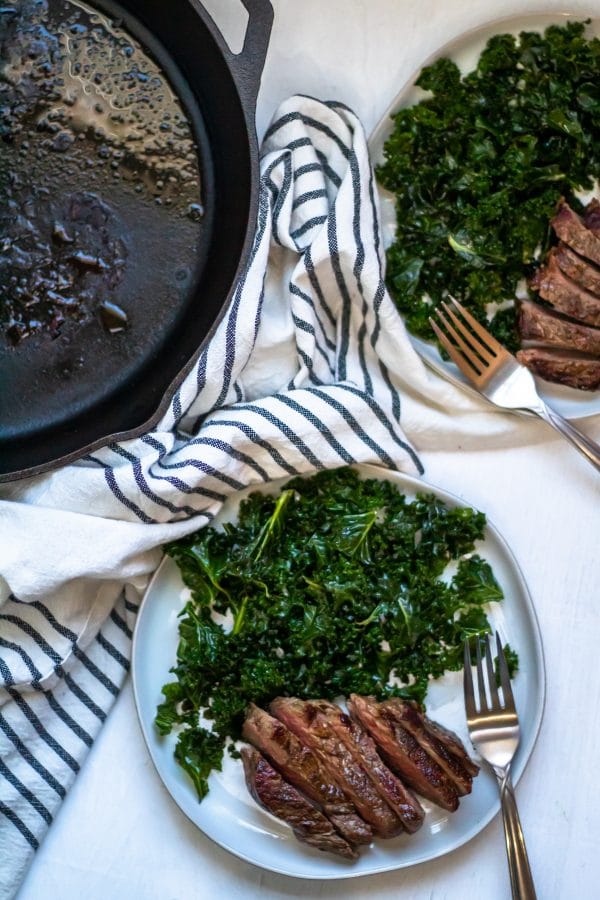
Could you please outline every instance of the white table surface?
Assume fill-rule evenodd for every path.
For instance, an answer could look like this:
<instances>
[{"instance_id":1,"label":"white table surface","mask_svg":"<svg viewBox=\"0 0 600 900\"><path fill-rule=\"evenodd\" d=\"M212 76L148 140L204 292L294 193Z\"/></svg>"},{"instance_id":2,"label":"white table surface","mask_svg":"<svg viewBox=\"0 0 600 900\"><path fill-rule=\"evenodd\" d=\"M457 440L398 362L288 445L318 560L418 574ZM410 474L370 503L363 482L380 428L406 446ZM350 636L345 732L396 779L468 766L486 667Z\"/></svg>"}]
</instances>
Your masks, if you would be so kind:
<instances>
[{"instance_id":1,"label":"white table surface","mask_svg":"<svg viewBox=\"0 0 600 900\"><path fill-rule=\"evenodd\" d=\"M600 674L597 649L600 632L600 478L568 446L550 433L536 447L466 453L458 445L449 452L423 454L427 478L486 511L511 545L532 591L544 640L548 680L546 713L538 744L517 793L540 900L592 900L600 896L600 822L596 755L600 741ZM269 874L240 861L215 846L182 816L155 774L139 731L131 689L127 684L37 856L19 894L19 900L211 900L215 898L328 898L332 900L409 897L413 900L500 900L510 896L500 820L495 821L468 845L446 857L410 870L338 883L303 882ZM258 108L259 131L263 132L277 103L295 91L342 100L355 109L370 132L403 82L432 51L465 30L496 17L566 8L564 2L501 2L489 0L274 0L275 22ZM237 0L209 0L223 21L237 13ZM570 1L568 11L600 14L600 0ZM600 440L600 416L583 425L591 435Z\"/></svg>"}]
</instances>

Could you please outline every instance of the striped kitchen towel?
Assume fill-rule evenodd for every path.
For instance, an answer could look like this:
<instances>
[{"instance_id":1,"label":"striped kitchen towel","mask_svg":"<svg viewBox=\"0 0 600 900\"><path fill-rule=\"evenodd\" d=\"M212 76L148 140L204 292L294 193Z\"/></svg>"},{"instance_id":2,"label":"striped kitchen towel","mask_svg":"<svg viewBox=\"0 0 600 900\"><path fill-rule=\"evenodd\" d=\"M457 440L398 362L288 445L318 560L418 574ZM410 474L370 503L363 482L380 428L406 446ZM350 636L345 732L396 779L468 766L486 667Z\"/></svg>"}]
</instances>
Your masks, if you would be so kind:
<instances>
[{"instance_id":1,"label":"striped kitchen towel","mask_svg":"<svg viewBox=\"0 0 600 900\"><path fill-rule=\"evenodd\" d=\"M11 898L116 698L128 670L132 630L142 590L160 558L160 545L209 523L228 495L250 484L357 461L420 472L420 465L400 426L400 383L422 367L407 341L404 327L385 289L377 204L364 133L354 114L344 105L295 96L280 108L264 139L259 216L250 264L215 335L176 394L164 419L154 431L133 442L115 443L60 471L0 488L0 898Z\"/></svg>"}]
</instances>

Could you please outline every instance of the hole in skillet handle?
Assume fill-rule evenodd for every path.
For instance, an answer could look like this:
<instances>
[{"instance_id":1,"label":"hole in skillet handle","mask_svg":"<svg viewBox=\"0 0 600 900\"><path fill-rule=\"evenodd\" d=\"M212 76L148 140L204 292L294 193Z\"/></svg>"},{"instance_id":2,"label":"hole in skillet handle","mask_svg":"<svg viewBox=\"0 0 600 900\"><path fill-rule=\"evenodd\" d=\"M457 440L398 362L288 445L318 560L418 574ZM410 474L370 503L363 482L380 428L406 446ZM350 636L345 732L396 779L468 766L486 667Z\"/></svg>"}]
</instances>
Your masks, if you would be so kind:
<instances>
[{"instance_id":1,"label":"hole in skillet handle","mask_svg":"<svg viewBox=\"0 0 600 900\"><path fill-rule=\"evenodd\" d=\"M191 0L192 5L201 5L212 20L224 41L223 49L235 78L241 98L246 110L251 109L253 118L272 27L274 12L270 0L201 0Z\"/></svg>"},{"instance_id":2,"label":"hole in skillet handle","mask_svg":"<svg viewBox=\"0 0 600 900\"><path fill-rule=\"evenodd\" d=\"M203 6L217 25L232 54L239 55L243 48L249 20L249 13L240 0L202 0Z\"/></svg>"}]
</instances>

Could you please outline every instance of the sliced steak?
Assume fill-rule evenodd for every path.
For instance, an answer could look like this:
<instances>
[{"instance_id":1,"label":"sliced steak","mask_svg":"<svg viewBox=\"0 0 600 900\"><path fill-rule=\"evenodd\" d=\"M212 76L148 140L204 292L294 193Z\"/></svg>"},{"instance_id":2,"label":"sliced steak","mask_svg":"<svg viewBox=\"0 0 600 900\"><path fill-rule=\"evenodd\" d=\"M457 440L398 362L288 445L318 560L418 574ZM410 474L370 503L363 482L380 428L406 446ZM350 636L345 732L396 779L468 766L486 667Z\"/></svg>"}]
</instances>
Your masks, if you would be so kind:
<instances>
[{"instance_id":1,"label":"sliced steak","mask_svg":"<svg viewBox=\"0 0 600 900\"><path fill-rule=\"evenodd\" d=\"M593 326L600 326L600 298L587 291L563 273L558 264L556 257L551 255L546 264L540 267L530 281L530 285L533 290L538 291L541 297L546 300L559 312Z\"/></svg>"},{"instance_id":2,"label":"sliced steak","mask_svg":"<svg viewBox=\"0 0 600 900\"><path fill-rule=\"evenodd\" d=\"M580 356L571 351L546 349L541 347L531 347L517 352L517 359L535 373L545 380L584 390L594 391L600 388L600 359L591 357Z\"/></svg>"},{"instance_id":3,"label":"sliced steak","mask_svg":"<svg viewBox=\"0 0 600 900\"><path fill-rule=\"evenodd\" d=\"M332 730L354 756L357 761L366 763L367 769L376 788L399 817L407 831L413 833L421 827L424 817L424 812L418 800L388 768L383 762L371 737L360 724L353 720L336 705L325 701L316 701L320 713L330 726Z\"/></svg>"},{"instance_id":4,"label":"sliced steak","mask_svg":"<svg viewBox=\"0 0 600 900\"><path fill-rule=\"evenodd\" d=\"M551 222L552 227L559 238L581 255L594 262L600 264L600 236L587 226L583 219L569 207L565 200L561 199L557 212Z\"/></svg>"},{"instance_id":5,"label":"sliced steak","mask_svg":"<svg viewBox=\"0 0 600 900\"><path fill-rule=\"evenodd\" d=\"M438 723L434 722L422 713L421 714L426 729L443 742L449 752L460 762L467 773L473 778L477 776L480 770L478 765L470 758L463 743L456 734Z\"/></svg>"},{"instance_id":6,"label":"sliced steak","mask_svg":"<svg viewBox=\"0 0 600 900\"><path fill-rule=\"evenodd\" d=\"M393 837L404 830L401 820L377 790L364 760L357 760L356 756L336 734L315 703L292 698L276 698L270 705L271 712L285 724L305 744L313 751L328 775L352 801L362 818L371 825L375 834L382 837Z\"/></svg>"},{"instance_id":7,"label":"sliced steak","mask_svg":"<svg viewBox=\"0 0 600 900\"><path fill-rule=\"evenodd\" d=\"M572 349L595 356L600 356L600 329L594 328L565 319L552 311L536 303L529 301L523 301L520 305L518 321L519 332L522 339L565 349Z\"/></svg>"},{"instance_id":8,"label":"sliced steak","mask_svg":"<svg viewBox=\"0 0 600 900\"><path fill-rule=\"evenodd\" d=\"M369 844L373 837L371 828L360 817L352 804L337 785L330 778L314 753L307 747L280 721L251 703L243 728L243 737L258 749L286 779L319 806L341 835L351 844Z\"/></svg>"},{"instance_id":9,"label":"sliced steak","mask_svg":"<svg viewBox=\"0 0 600 900\"><path fill-rule=\"evenodd\" d=\"M454 785L435 760L433 760L413 736L399 723L396 716L392 715L372 698L352 695L348 705L352 716L367 729L375 741L381 754L392 770L418 793L427 799L446 810L455 811L459 803L458 793Z\"/></svg>"},{"instance_id":10,"label":"sliced steak","mask_svg":"<svg viewBox=\"0 0 600 900\"><path fill-rule=\"evenodd\" d=\"M291 826L296 837L301 841L319 850L332 852L347 859L356 859L358 854L337 832L329 820L300 794L296 788L286 782L282 777L256 749L245 747L241 751L247 785L254 799L269 812Z\"/></svg>"},{"instance_id":11,"label":"sliced steak","mask_svg":"<svg viewBox=\"0 0 600 900\"><path fill-rule=\"evenodd\" d=\"M600 268L594 264L587 261L572 250L564 243L560 242L559 245L551 250L549 256L554 256L561 270L566 276L574 281L587 291L600 296Z\"/></svg>"},{"instance_id":12,"label":"sliced steak","mask_svg":"<svg viewBox=\"0 0 600 900\"><path fill-rule=\"evenodd\" d=\"M428 726L429 722L423 714L418 704L397 698L393 698L380 704L385 713L396 720L420 745L433 761L437 763L452 783L458 795L462 796L471 792L472 788L472 777L469 771L465 767L463 761L452 753L445 741ZM454 740L459 741L455 735Z\"/></svg>"}]
</instances>

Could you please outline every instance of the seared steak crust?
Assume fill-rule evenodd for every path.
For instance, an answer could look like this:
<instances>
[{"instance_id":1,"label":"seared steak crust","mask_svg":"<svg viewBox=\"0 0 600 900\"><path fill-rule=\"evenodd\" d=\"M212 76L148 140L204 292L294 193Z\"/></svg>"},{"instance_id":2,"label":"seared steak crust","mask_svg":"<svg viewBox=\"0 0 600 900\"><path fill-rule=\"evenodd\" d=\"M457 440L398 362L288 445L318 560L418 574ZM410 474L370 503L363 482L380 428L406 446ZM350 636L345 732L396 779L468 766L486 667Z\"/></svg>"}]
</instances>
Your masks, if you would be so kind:
<instances>
[{"instance_id":1,"label":"seared steak crust","mask_svg":"<svg viewBox=\"0 0 600 900\"><path fill-rule=\"evenodd\" d=\"M357 852L337 833L328 819L305 799L294 787L286 782L282 777L255 748L245 747L241 751L247 785L254 799L269 812L290 825L299 840L319 850L332 852L347 859L357 859Z\"/></svg>"},{"instance_id":2,"label":"seared steak crust","mask_svg":"<svg viewBox=\"0 0 600 900\"><path fill-rule=\"evenodd\" d=\"M457 791L441 768L427 753L413 736L398 722L397 718L387 712L372 698L353 695L348 703L351 714L371 735L375 741L383 758L389 766L401 779L418 793L435 804L450 811L456 811L459 802Z\"/></svg>"},{"instance_id":3,"label":"seared steak crust","mask_svg":"<svg viewBox=\"0 0 600 900\"><path fill-rule=\"evenodd\" d=\"M426 729L444 743L447 749L461 764L464 769L472 778L476 777L479 772L479 767L469 756L464 745L458 736L453 732L438 723L434 722L422 712L420 714Z\"/></svg>"},{"instance_id":4,"label":"seared steak crust","mask_svg":"<svg viewBox=\"0 0 600 900\"><path fill-rule=\"evenodd\" d=\"M551 222L553 228L558 237L579 254L596 263L600 264L600 237L586 223L579 215L572 210L563 198L559 204L557 212ZM596 220L593 208L590 212L592 224Z\"/></svg>"},{"instance_id":5,"label":"seared steak crust","mask_svg":"<svg viewBox=\"0 0 600 900\"><path fill-rule=\"evenodd\" d=\"M373 740L360 724L354 721L337 706L326 701L316 701L321 714L331 727L333 731L352 753L358 762L365 762L369 773L376 788L400 818L406 830L413 834L423 824L424 812L416 797L394 775L383 762Z\"/></svg>"},{"instance_id":6,"label":"seared steak crust","mask_svg":"<svg viewBox=\"0 0 600 900\"><path fill-rule=\"evenodd\" d=\"M355 753L341 740L321 713L317 704L295 698L281 698L274 699L270 706L271 713L277 717L313 751L329 776L352 801L362 818L371 825L375 834L384 837L392 837L403 831L402 822L376 788L365 760L358 760Z\"/></svg>"},{"instance_id":7,"label":"seared steak crust","mask_svg":"<svg viewBox=\"0 0 600 900\"><path fill-rule=\"evenodd\" d=\"M284 778L320 807L340 834L352 845L369 844L373 836L370 826L361 819L353 805L345 796L340 788L330 778L314 753L307 747L280 721L251 703L243 728L243 736L266 757Z\"/></svg>"},{"instance_id":8,"label":"seared steak crust","mask_svg":"<svg viewBox=\"0 0 600 900\"><path fill-rule=\"evenodd\" d=\"M546 300L559 312L593 326L600 326L600 298L586 290L565 275L559 266L555 255L551 255L545 265L540 267L530 281L530 285L533 290L538 291L541 297Z\"/></svg>"},{"instance_id":9,"label":"seared steak crust","mask_svg":"<svg viewBox=\"0 0 600 900\"><path fill-rule=\"evenodd\" d=\"M579 389L592 391L600 388L600 359L591 357L578 356L569 351L548 349L540 347L531 347L517 352L517 359L542 378L551 382L562 384Z\"/></svg>"},{"instance_id":10,"label":"seared steak crust","mask_svg":"<svg viewBox=\"0 0 600 900\"><path fill-rule=\"evenodd\" d=\"M520 306L519 313L519 331L522 339L536 341L540 343L561 348L577 350L595 356L600 356L600 330L565 319L538 304L528 301L523 301Z\"/></svg>"},{"instance_id":11,"label":"seared steak crust","mask_svg":"<svg viewBox=\"0 0 600 900\"><path fill-rule=\"evenodd\" d=\"M471 792L472 786L472 777L460 758L454 756L446 742L442 739L428 727L428 721L416 703L404 701L399 698L393 698L381 704L382 712L391 718L395 718L398 723L410 733L432 760L436 762L453 785L458 795L462 796ZM454 740L459 741L455 735Z\"/></svg>"},{"instance_id":12,"label":"seared steak crust","mask_svg":"<svg viewBox=\"0 0 600 900\"><path fill-rule=\"evenodd\" d=\"M569 278L591 293L600 296L600 268L581 257L561 241L557 246L551 250L549 256L554 256L562 272Z\"/></svg>"}]
</instances>

